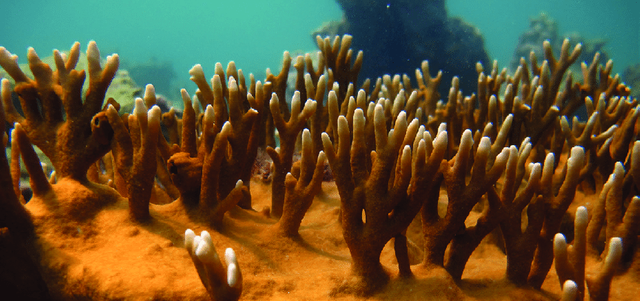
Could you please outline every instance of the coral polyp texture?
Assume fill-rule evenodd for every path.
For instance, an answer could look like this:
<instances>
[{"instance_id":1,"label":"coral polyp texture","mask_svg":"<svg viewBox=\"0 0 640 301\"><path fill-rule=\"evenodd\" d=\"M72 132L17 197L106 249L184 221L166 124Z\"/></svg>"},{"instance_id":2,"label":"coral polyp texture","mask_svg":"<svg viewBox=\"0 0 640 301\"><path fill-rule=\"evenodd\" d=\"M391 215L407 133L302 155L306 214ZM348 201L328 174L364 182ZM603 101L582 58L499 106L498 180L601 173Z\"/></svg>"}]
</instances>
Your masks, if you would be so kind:
<instances>
[{"instance_id":1,"label":"coral polyp texture","mask_svg":"<svg viewBox=\"0 0 640 301\"><path fill-rule=\"evenodd\" d=\"M0 47L0 64L13 81L2 79L0 122L5 150L0 160L0 293L18 300L112 300L271 300L375 299L396 300L632 300L640 294L640 262L637 244L640 226L640 143L637 139L639 108L628 87L611 74L612 62L601 65L599 54L582 66L582 81L575 81L568 69L577 62L583 48L565 40L557 57L549 42L543 43L543 61L523 59L512 76L495 63L488 69L478 62L475 94L463 95L459 78L453 77L446 99L440 99L442 73L432 77L429 61L417 66L415 81L406 75L388 75L355 87L364 54L353 55L350 36L317 38L319 63L315 67L309 54L292 58L287 51L279 75L268 72L264 82L247 75L232 62L225 67L215 63L211 80L206 79L204 66L196 65L188 72L198 91L180 91L185 110L160 110L153 85L148 85L131 112L123 112L117 99L104 97L118 67L118 55L103 60L94 41L87 46L87 70L75 70L81 50L77 42L67 54L54 50L55 66L44 64L32 48L27 52L32 78L19 69L16 56ZM50 160L54 173L42 168L43 155ZM27 178L33 197L21 194ZM291 62L296 70L295 80L288 81ZM287 89L296 90L288 100ZM88 89L82 89L88 74Z\"/></svg>"}]
</instances>

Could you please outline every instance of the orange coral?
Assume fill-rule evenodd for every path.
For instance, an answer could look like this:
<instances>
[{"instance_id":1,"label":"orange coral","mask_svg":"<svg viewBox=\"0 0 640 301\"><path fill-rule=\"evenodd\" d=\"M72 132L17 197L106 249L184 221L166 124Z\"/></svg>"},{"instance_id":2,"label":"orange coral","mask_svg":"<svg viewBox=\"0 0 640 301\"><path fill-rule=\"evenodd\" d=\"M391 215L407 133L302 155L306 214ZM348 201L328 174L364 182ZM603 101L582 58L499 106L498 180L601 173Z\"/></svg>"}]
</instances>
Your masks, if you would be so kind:
<instances>
[{"instance_id":1,"label":"orange coral","mask_svg":"<svg viewBox=\"0 0 640 301\"><path fill-rule=\"evenodd\" d=\"M408 76L383 76L371 89L369 80L357 91L354 85L363 58L360 53L352 66L349 36L334 40L318 38L320 64L314 68L309 56L296 58L296 90L288 106L285 91L291 59L287 53L279 76L269 73L264 84L251 76L247 86L243 72L230 63L225 73L219 63L209 85L199 64L189 72L199 89L193 97L183 89L184 112L180 119L174 110L161 117L169 132L168 142L162 134L154 90L150 85L132 113L119 116L116 100L104 100L104 93L117 68L118 55L113 55L102 68L94 41L88 47L90 88L83 96L81 88L85 72L73 70L79 55L78 43L66 57L55 51L56 71L43 64L32 49L28 56L34 80L20 72L14 56L0 48L0 64L17 81L13 89L7 79L2 81L0 128L15 122L11 143L3 138L4 148L11 146L12 162L0 155L0 223L29 251L53 298L238 299L342 297L346 294L380 294L383 299L414 291L440 298L463 299L500 290L509 298L557 298L580 298L588 290L594 298L625 297L612 288L637 285L637 225L640 143L636 142L637 100L626 98L629 90L610 74L610 65L599 67L597 58L585 70L585 83L574 83L566 71L580 51L579 44L571 53L567 40L557 61L546 43L543 65L523 60L513 77L494 66L488 74L478 65L478 94L463 96L458 78L453 78L447 104L438 101L439 75L431 78L427 62L418 73L418 89L414 89ZM556 242L556 272L551 270L555 234L570 225L567 212L598 194L603 197L588 209L594 212L585 233L587 254L607 254L601 247L614 236L623 238L609 247L622 264L607 260L605 277L581 277L581 268L588 275L592 266L566 261L561 241ZM271 187L251 180L250 171L259 147L267 147L276 169ZM27 169L34 195L25 205L19 197L19 156ZM55 176L45 175L31 143L41 148L54 165ZM509 284L483 282L488 288L471 287L464 281L501 278L504 273ZM566 117L585 104L590 118L584 122ZM321 183L325 155L336 182ZM579 216L573 245L580 248L585 219ZM223 246L233 248L224 267L214 250ZM19 96L24 116L11 104L12 95ZM279 150L271 131L275 126L280 134ZM153 205L152 199L167 198L169 205ZM252 209L271 205L270 214ZM5 229L0 239L14 244ZM296 146L303 154L295 164ZM189 229L204 230L199 238ZM583 256L581 252L569 251L571 257ZM500 226L502 236L491 233ZM352 273L357 281L345 281ZM492 244L488 237L501 237ZM613 275L616 267L624 274Z\"/></svg>"}]
</instances>

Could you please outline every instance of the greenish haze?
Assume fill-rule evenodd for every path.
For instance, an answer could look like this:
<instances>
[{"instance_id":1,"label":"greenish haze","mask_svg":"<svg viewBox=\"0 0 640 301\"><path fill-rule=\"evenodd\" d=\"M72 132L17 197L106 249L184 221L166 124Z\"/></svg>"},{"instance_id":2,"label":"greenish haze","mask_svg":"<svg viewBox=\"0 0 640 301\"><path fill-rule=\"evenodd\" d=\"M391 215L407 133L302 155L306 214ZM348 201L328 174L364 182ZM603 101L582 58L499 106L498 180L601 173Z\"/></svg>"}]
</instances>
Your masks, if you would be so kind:
<instances>
[{"instance_id":1,"label":"greenish haze","mask_svg":"<svg viewBox=\"0 0 640 301\"><path fill-rule=\"evenodd\" d=\"M104 1L88 0L58 1L24 0L3 2L3 32L0 43L12 52L19 55L21 62L25 62L27 46L34 47L41 56L49 56L54 48L65 50L75 41L80 41L84 50L89 40L96 40L103 56L116 51L122 60L144 62L153 57L159 61L171 61L183 85L190 87L191 93L195 87L188 82L188 70L196 63L202 64L206 73L212 75L215 62L222 62L225 67L228 61L234 60L239 68L263 74L266 67L279 70L283 51L311 51L315 49L315 41L311 39L310 33L326 20L340 19L342 14L338 5L331 0L313 2L279 0L257 1L250 0L216 1L197 0L183 1L115 0Z\"/></svg>"},{"instance_id":2,"label":"greenish haze","mask_svg":"<svg viewBox=\"0 0 640 301\"><path fill-rule=\"evenodd\" d=\"M211 1L201 0L177 1L120 0L101 1L91 0L47 1L43 0L13 0L3 4L3 27L0 44L19 56L23 63L27 47L32 46L43 56L48 56L54 48L65 50L75 41L80 41L84 48L89 40L96 40L104 55L117 51L124 62L146 62L152 59L171 62L178 77L176 87L186 87L192 92L195 87L188 80L188 71L195 63L201 63L210 77L215 63L234 60L239 67L263 77L265 68L279 69L283 50L294 52L315 50L315 44L309 34L324 22L341 18L341 10L334 0L301 1L289 0L262 0ZM506 66L510 60L519 35L528 28L529 18L545 11L559 22L560 33L578 31L588 38L604 37L608 39L607 50L616 63L614 71L621 72L626 65L640 62L640 4L636 1L603 1L593 0L571 1L545 0L534 1L484 0L448 0L447 4L450 15L462 17L479 28L485 38L486 46L492 58L500 61L502 66Z\"/></svg>"},{"instance_id":3,"label":"greenish haze","mask_svg":"<svg viewBox=\"0 0 640 301\"><path fill-rule=\"evenodd\" d=\"M468 22L478 27L485 38L485 46L488 50L491 57L499 60L501 66L506 66L510 61L520 34L528 29L530 17L539 15L542 10L557 22L560 35L572 32L579 32L584 38L603 38L607 40L606 50L614 62L614 72L622 72L627 65L640 62L640 2L633 0L616 0L612 1L590 0L547 0L527 1L493 0L447 0L447 7L450 16L460 16Z\"/></svg>"}]
</instances>

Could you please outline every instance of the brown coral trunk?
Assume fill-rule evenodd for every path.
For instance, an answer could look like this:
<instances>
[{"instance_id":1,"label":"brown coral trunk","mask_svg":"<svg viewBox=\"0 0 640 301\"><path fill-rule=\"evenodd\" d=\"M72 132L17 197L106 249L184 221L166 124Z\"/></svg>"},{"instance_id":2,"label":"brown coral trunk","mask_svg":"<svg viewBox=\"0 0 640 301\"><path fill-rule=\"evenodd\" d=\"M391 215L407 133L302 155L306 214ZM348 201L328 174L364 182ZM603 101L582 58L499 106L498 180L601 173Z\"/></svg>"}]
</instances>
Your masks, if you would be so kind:
<instances>
[{"instance_id":1,"label":"brown coral trunk","mask_svg":"<svg viewBox=\"0 0 640 301\"><path fill-rule=\"evenodd\" d=\"M394 237L394 249L396 258L398 262L399 273L401 277L411 277L412 273L410 266L410 261L408 253L407 238L404 234L400 234Z\"/></svg>"},{"instance_id":2,"label":"brown coral trunk","mask_svg":"<svg viewBox=\"0 0 640 301\"><path fill-rule=\"evenodd\" d=\"M272 183L272 202L271 215L278 219L282 216L284 204L284 199L286 194L285 181L287 173L289 173L293 164L293 156L295 145L287 143L281 143L280 148L280 164L275 164L275 168Z\"/></svg>"},{"instance_id":3,"label":"brown coral trunk","mask_svg":"<svg viewBox=\"0 0 640 301\"><path fill-rule=\"evenodd\" d=\"M385 285L387 284L390 278L380 262L380 256L384 243L381 247L367 246L360 244L357 246L349 247L352 259L352 270L355 275L361 279L364 291L362 293L367 294L371 293L375 290L381 289Z\"/></svg>"}]
</instances>

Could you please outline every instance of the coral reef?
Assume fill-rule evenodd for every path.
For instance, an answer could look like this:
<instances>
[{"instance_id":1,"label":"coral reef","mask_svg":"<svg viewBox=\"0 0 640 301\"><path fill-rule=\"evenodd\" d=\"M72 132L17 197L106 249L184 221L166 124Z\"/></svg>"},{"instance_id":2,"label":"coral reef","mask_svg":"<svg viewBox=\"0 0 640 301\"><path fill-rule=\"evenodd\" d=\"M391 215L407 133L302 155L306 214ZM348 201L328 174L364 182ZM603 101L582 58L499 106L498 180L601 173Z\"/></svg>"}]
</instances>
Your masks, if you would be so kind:
<instances>
[{"instance_id":1,"label":"coral reef","mask_svg":"<svg viewBox=\"0 0 640 301\"><path fill-rule=\"evenodd\" d=\"M606 39L587 39L579 32L571 32L560 34L556 20L551 17L545 12L541 12L538 16L531 17L528 31L524 32L520 36L511 61L509 67L515 71L520 64L520 58L529 56L531 52L538 53L543 53L542 45L544 41L548 41L554 49L560 49L564 39L569 39L574 43L579 43L583 45L578 62L591 61L598 52L599 59L606 63L610 58L605 49ZM575 65L572 69L573 73L577 76L581 74L579 65ZM536 57L538 63L542 63L543 57Z\"/></svg>"},{"instance_id":2,"label":"coral reef","mask_svg":"<svg viewBox=\"0 0 640 301\"><path fill-rule=\"evenodd\" d=\"M95 41L87 46L87 70L75 70L81 48L76 42L67 56L54 50L55 69L40 60L33 48L27 53L33 78L21 71L14 55L0 47L0 64L16 83L2 79L0 129L13 128L4 138L5 156L0 155L0 236L0 287L13 299L133 299L176 300L357 299L544 300L607 300L632 300L640 292L637 242L640 210L640 147L637 124L640 110L628 87L611 74L611 61L602 67L597 53L590 64L583 63L583 80L574 80L569 69L579 58L584 47L564 41L556 58L551 42L542 43L544 61L521 59L514 74L477 63L473 94L463 91L460 77L452 77L446 103L438 97L443 74L430 75L435 63L424 61L416 71L416 86L408 76L387 75L356 87L365 54L354 55L351 36L316 38L320 50L316 66L309 55L292 58L286 51L279 75L268 72L265 82L247 76L231 61L225 71L219 62L210 81L199 64L188 71L198 88L193 95L181 89L184 113L162 112L153 86L149 84L130 112L124 112L117 99L106 97L106 91L116 74L119 56L109 56L103 65ZM20 164L27 170L33 197L23 197L20 191ZM55 172L44 172L34 144L49 158ZM293 83L296 91L288 98L287 83ZM226 248L224 264L215 249ZM582 108L589 118L573 117ZM330 169L333 182L321 181ZM292 61L296 80L288 80ZM14 107L14 98L19 99L21 111ZM82 88L88 72L88 90Z\"/></svg>"},{"instance_id":3,"label":"coral reef","mask_svg":"<svg viewBox=\"0 0 640 301\"><path fill-rule=\"evenodd\" d=\"M628 86L633 87L640 87L640 64L636 64L626 68L624 71L622 78ZM640 96L638 89L632 89L632 96L636 98Z\"/></svg>"}]
</instances>

